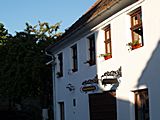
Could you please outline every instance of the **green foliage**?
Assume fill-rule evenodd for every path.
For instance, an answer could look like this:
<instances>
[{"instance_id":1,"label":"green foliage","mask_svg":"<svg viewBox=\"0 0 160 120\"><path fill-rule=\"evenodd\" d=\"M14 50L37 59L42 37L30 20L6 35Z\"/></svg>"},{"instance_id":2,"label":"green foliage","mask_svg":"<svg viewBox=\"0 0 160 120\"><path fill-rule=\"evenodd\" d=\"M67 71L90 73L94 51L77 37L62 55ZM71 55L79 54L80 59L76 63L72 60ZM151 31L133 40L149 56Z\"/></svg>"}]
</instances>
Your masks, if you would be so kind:
<instances>
[{"instance_id":1,"label":"green foliage","mask_svg":"<svg viewBox=\"0 0 160 120\"><path fill-rule=\"evenodd\" d=\"M139 40L135 40L132 42L130 42L126 45L129 46L134 46L139 44Z\"/></svg>"},{"instance_id":2,"label":"green foliage","mask_svg":"<svg viewBox=\"0 0 160 120\"><path fill-rule=\"evenodd\" d=\"M0 24L0 45L4 44L8 36L8 31L5 29L3 24L1 22Z\"/></svg>"},{"instance_id":3,"label":"green foliage","mask_svg":"<svg viewBox=\"0 0 160 120\"><path fill-rule=\"evenodd\" d=\"M51 43L53 43L56 37L54 37L61 34L55 32L58 30L60 24L58 24L50 26L46 22L42 23L39 22L39 28L38 30L37 26L32 27L31 25L27 24L26 23L26 28L24 32L20 32L13 36L8 37L7 30L5 30L3 25L0 24L0 39L5 38L5 44L1 45L0 46L0 95L12 98L17 98L21 97L21 98L38 96L41 95L46 87L46 85L51 78L51 74L50 67L46 66L45 63L47 58L46 57L44 49Z\"/></svg>"},{"instance_id":4,"label":"green foliage","mask_svg":"<svg viewBox=\"0 0 160 120\"><path fill-rule=\"evenodd\" d=\"M36 37L40 40L46 40L55 39L63 34L61 33L63 32L58 32L60 24L62 23L60 22L59 22L53 25L48 25L50 24L46 22L42 22L38 21L38 24L33 26L28 23L26 23L26 27L25 31L32 34L36 35Z\"/></svg>"},{"instance_id":5,"label":"green foliage","mask_svg":"<svg viewBox=\"0 0 160 120\"><path fill-rule=\"evenodd\" d=\"M128 52L129 51L131 51L133 46L135 46L140 45L139 40L135 40L132 42L130 42L126 44L128 46L129 46Z\"/></svg>"},{"instance_id":6,"label":"green foliage","mask_svg":"<svg viewBox=\"0 0 160 120\"><path fill-rule=\"evenodd\" d=\"M108 53L104 54L100 54L99 57L102 57L111 56L111 53Z\"/></svg>"},{"instance_id":7,"label":"green foliage","mask_svg":"<svg viewBox=\"0 0 160 120\"><path fill-rule=\"evenodd\" d=\"M17 33L17 35L15 37L11 38L7 41L5 46L3 47L5 50L5 54L3 57L3 64L2 66L0 80L1 80L0 84L1 94L17 97L20 96L34 96L40 94L40 89L41 80L39 79L40 77L40 71L43 66L44 68L43 61L44 57L39 50L38 45L33 41L34 37L26 34L24 33Z\"/></svg>"}]
</instances>

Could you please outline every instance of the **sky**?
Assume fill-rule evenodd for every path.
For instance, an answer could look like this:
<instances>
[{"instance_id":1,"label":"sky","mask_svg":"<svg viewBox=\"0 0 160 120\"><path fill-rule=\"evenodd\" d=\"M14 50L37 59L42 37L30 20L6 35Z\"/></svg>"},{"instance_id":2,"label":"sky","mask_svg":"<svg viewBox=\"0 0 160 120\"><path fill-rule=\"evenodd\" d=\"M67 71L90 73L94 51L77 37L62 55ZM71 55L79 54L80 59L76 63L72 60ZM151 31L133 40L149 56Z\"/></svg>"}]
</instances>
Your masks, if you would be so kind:
<instances>
[{"instance_id":1,"label":"sky","mask_svg":"<svg viewBox=\"0 0 160 120\"><path fill-rule=\"evenodd\" d=\"M27 22L32 25L36 25L38 22L39 21L43 22L47 22L51 25L52 25L58 22L62 22L60 27L60 31L62 32L69 27L85 13L96 1L97 0L0 0L0 23L3 23L5 27L9 32L12 35L16 33L24 30L26 25L24 24Z\"/></svg>"}]
</instances>

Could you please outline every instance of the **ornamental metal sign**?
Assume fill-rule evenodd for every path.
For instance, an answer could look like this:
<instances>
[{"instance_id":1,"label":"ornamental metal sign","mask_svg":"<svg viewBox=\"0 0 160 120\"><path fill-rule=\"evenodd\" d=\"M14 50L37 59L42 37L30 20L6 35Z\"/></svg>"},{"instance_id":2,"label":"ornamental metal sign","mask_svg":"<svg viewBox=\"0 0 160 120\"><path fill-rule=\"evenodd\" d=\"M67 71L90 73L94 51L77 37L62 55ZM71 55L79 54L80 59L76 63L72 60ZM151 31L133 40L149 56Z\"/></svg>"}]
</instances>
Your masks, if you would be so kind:
<instances>
[{"instance_id":1,"label":"ornamental metal sign","mask_svg":"<svg viewBox=\"0 0 160 120\"><path fill-rule=\"evenodd\" d=\"M106 78L108 79L103 79L102 84L103 85L110 84L114 84L118 82L117 78Z\"/></svg>"},{"instance_id":2,"label":"ornamental metal sign","mask_svg":"<svg viewBox=\"0 0 160 120\"><path fill-rule=\"evenodd\" d=\"M120 83L120 79L118 78L122 77L122 69L121 66L118 70L114 71L115 70L105 72L101 77L102 78L98 80L98 82L100 89L102 89L104 91L112 90L116 90Z\"/></svg>"},{"instance_id":3,"label":"ornamental metal sign","mask_svg":"<svg viewBox=\"0 0 160 120\"><path fill-rule=\"evenodd\" d=\"M122 72L121 67L117 70L115 71L111 70L113 71L108 71L104 73L101 77L101 78L106 77L107 79L108 76L112 76L116 78L122 77Z\"/></svg>"},{"instance_id":4,"label":"ornamental metal sign","mask_svg":"<svg viewBox=\"0 0 160 120\"><path fill-rule=\"evenodd\" d=\"M97 91L98 87L97 85L91 85L89 86L85 86L81 87L81 92L86 92L84 93L91 92Z\"/></svg>"},{"instance_id":5,"label":"ornamental metal sign","mask_svg":"<svg viewBox=\"0 0 160 120\"><path fill-rule=\"evenodd\" d=\"M83 83L82 81L82 88L81 86L80 91L85 93L90 92L94 92L98 90L98 77L96 74L95 78L87 80L86 79Z\"/></svg>"},{"instance_id":6,"label":"ornamental metal sign","mask_svg":"<svg viewBox=\"0 0 160 120\"><path fill-rule=\"evenodd\" d=\"M82 85L93 84L95 83L96 85L98 82L98 78L96 74L96 77L92 79L86 80L83 82L82 81Z\"/></svg>"}]
</instances>

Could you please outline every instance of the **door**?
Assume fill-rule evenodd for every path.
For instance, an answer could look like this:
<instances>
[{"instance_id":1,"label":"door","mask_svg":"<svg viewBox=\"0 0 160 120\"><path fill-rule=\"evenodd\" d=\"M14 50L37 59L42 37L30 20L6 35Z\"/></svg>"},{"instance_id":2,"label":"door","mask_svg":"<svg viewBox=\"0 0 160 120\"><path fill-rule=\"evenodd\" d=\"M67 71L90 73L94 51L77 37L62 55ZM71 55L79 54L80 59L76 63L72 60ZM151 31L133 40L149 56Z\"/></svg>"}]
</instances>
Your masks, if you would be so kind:
<instances>
[{"instance_id":1,"label":"door","mask_svg":"<svg viewBox=\"0 0 160 120\"><path fill-rule=\"evenodd\" d=\"M117 118L116 102L116 92L114 91L110 91L108 92L93 94L89 94L89 99L90 115L90 120L116 120Z\"/></svg>"},{"instance_id":2,"label":"door","mask_svg":"<svg viewBox=\"0 0 160 120\"><path fill-rule=\"evenodd\" d=\"M64 102L59 102L60 112L60 120L65 120L65 113L64 106Z\"/></svg>"},{"instance_id":3,"label":"door","mask_svg":"<svg viewBox=\"0 0 160 120\"><path fill-rule=\"evenodd\" d=\"M149 101L148 90L146 89L142 90L135 91L135 116L136 120L149 120L150 119L149 116Z\"/></svg>"}]
</instances>

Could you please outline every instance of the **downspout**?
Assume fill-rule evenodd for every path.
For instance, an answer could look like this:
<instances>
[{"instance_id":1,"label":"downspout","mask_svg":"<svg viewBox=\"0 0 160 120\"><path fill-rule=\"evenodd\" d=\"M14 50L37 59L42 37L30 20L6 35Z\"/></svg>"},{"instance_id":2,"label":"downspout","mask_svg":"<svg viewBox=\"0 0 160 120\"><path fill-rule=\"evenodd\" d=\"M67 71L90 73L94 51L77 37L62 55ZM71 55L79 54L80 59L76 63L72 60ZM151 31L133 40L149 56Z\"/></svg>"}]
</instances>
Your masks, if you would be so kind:
<instances>
[{"instance_id":1,"label":"downspout","mask_svg":"<svg viewBox=\"0 0 160 120\"><path fill-rule=\"evenodd\" d=\"M45 63L47 65L52 64L52 79L53 89L52 87L53 93L53 97L52 95L53 99L53 104L52 108L53 112L53 120L56 120L56 94L55 81L55 64L56 66L55 61L55 56L53 54L49 54L46 50L45 48L45 55L49 56L50 58L51 56L51 60L49 62ZM46 118L44 115L43 120L48 120L48 108L47 111L47 116ZM43 111L42 114L43 116Z\"/></svg>"},{"instance_id":2,"label":"downspout","mask_svg":"<svg viewBox=\"0 0 160 120\"><path fill-rule=\"evenodd\" d=\"M56 105L56 97L57 99L56 94L56 89L55 80L56 76L55 71L55 66L56 64L54 59L54 63L52 65L52 73L53 83L52 81L53 85L53 109L52 107L53 111L53 117L54 119L52 120L56 120L56 114L57 116L56 112L56 108L57 110Z\"/></svg>"}]
</instances>

